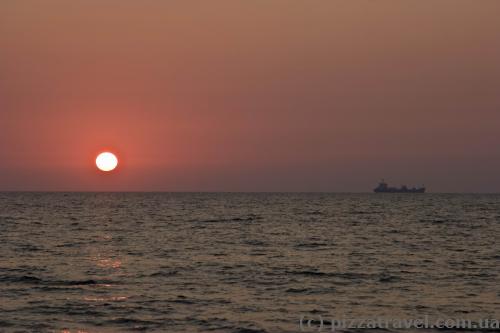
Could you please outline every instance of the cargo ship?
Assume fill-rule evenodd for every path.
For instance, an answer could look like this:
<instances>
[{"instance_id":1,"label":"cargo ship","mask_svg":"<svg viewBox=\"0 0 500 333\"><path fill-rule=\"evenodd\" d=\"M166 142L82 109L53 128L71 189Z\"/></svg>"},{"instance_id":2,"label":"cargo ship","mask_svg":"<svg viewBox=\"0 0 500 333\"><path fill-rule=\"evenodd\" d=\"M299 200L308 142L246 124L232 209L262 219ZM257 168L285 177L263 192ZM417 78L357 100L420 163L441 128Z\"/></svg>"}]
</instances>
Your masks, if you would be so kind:
<instances>
[{"instance_id":1,"label":"cargo ship","mask_svg":"<svg viewBox=\"0 0 500 333\"><path fill-rule=\"evenodd\" d=\"M398 188L394 187L390 187L383 179L379 184L374 190L375 193L425 193L426 189L425 186L408 188L406 185L402 185L402 186Z\"/></svg>"}]
</instances>

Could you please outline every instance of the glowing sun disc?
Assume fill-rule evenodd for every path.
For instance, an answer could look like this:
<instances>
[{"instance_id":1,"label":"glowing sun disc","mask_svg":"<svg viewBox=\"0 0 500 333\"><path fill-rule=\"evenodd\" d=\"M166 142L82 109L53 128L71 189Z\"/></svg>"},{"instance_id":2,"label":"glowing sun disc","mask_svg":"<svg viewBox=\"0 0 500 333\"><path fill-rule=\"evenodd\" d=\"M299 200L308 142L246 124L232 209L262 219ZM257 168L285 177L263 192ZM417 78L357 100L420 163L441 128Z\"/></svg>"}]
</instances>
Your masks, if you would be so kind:
<instances>
[{"instance_id":1,"label":"glowing sun disc","mask_svg":"<svg viewBox=\"0 0 500 333\"><path fill-rule=\"evenodd\" d=\"M108 152L104 152L100 154L99 154L96 159L96 165L101 171L105 171L106 172L114 170L117 166L118 164L118 160L116 156L112 153Z\"/></svg>"}]
</instances>

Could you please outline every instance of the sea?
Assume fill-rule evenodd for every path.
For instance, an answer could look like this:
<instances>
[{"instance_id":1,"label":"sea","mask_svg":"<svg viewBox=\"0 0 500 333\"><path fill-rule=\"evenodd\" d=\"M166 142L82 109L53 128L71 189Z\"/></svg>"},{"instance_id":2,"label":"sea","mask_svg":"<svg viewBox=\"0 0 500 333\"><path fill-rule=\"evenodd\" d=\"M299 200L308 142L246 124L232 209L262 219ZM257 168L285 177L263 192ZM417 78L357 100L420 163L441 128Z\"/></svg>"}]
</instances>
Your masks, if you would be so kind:
<instances>
[{"instance_id":1,"label":"sea","mask_svg":"<svg viewBox=\"0 0 500 333\"><path fill-rule=\"evenodd\" d=\"M0 193L0 332L108 333L127 332L213 332L217 333L344 332L499 332L494 322L500 320L500 194L376 194L292 193ZM456 324L460 320L473 326L464 329ZM449 327L435 325L447 322ZM416 327L423 319L425 326Z\"/></svg>"}]
</instances>

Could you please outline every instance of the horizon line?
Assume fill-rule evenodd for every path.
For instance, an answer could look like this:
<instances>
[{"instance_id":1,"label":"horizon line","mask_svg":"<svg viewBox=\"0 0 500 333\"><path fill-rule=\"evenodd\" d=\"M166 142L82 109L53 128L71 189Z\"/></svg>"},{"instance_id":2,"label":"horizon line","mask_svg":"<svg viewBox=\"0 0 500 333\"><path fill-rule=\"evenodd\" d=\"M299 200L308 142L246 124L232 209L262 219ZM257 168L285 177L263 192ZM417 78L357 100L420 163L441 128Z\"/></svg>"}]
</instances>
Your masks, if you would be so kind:
<instances>
[{"instance_id":1,"label":"horizon line","mask_svg":"<svg viewBox=\"0 0 500 333\"><path fill-rule=\"evenodd\" d=\"M401 195L421 195L425 196L427 194L500 194L500 192L437 192L415 193L375 193L372 191L233 191L205 190L196 191L188 190L185 191L181 190L174 191L162 190L120 190L116 191L112 190L37 190L0 190L0 193L132 193L169 193L173 194L177 193L182 194L198 194L202 193L211 194L277 194L289 193L292 194L294 193L299 194L372 194L381 195L381 196L394 194Z\"/></svg>"}]
</instances>

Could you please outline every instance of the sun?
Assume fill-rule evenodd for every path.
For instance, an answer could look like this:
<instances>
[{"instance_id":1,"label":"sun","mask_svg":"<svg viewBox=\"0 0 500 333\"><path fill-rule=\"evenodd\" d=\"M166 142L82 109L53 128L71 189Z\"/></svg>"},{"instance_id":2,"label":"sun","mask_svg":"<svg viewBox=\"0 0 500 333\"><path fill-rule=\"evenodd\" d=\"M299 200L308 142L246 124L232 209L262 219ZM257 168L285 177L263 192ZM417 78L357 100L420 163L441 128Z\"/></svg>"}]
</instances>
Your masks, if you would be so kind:
<instances>
[{"instance_id":1,"label":"sun","mask_svg":"<svg viewBox=\"0 0 500 333\"><path fill-rule=\"evenodd\" d=\"M103 152L98 155L96 159L96 167L102 171L108 172L113 170L117 167L118 163L118 159L117 158L113 153L109 152Z\"/></svg>"}]
</instances>

